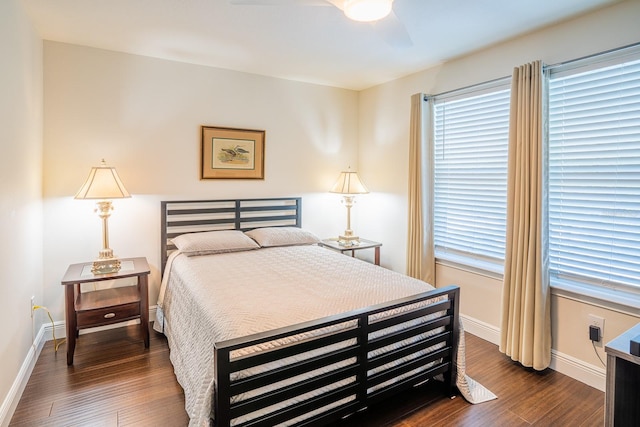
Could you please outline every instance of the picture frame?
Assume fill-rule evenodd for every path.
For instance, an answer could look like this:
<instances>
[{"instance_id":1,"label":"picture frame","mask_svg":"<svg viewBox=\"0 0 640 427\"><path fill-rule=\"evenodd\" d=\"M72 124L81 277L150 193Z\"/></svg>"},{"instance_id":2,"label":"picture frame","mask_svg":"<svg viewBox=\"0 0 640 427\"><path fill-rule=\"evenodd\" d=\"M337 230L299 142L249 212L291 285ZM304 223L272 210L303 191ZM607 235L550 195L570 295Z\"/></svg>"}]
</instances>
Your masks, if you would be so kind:
<instances>
[{"instance_id":1,"label":"picture frame","mask_svg":"<svg viewBox=\"0 0 640 427\"><path fill-rule=\"evenodd\" d=\"M265 131L261 130L240 129L220 127L202 126L201 131L202 138L201 145L201 171L200 176L201 180L212 179L264 179Z\"/></svg>"}]
</instances>

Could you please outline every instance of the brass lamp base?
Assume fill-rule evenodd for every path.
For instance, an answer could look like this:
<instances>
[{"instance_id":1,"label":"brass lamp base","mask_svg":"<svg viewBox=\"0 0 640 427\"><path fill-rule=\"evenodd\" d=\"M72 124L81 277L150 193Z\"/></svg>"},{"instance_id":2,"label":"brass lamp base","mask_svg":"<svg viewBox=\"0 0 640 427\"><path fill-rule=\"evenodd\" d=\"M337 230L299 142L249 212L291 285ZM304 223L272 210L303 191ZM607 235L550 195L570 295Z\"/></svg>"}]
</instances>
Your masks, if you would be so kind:
<instances>
[{"instance_id":1,"label":"brass lamp base","mask_svg":"<svg viewBox=\"0 0 640 427\"><path fill-rule=\"evenodd\" d=\"M355 235L353 231L350 226L350 220L351 216L350 214L351 208L354 203L354 195L349 194L345 194L343 197L343 203L347 209L347 227L343 235L338 236L338 245L346 247L357 246L360 244L359 237Z\"/></svg>"},{"instance_id":2,"label":"brass lamp base","mask_svg":"<svg viewBox=\"0 0 640 427\"><path fill-rule=\"evenodd\" d=\"M99 252L98 258L93 262L91 271L95 275L113 273L120 271L121 267L121 263L119 259L114 256L113 250L109 248L108 227L108 219L113 208L110 200L98 202L96 210L99 216L102 220L103 248Z\"/></svg>"},{"instance_id":3,"label":"brass lamp base","mask_svg":"<svg viewBox=\"0 0 640 427\"><path fill-rule=\"evenodd\" d=\"M109 248L103 248L99 253L99 257L93 262L91 272L96 275L101 274L114 273L120 271L121 267L121 261L113 255L113 250Z\"/></svg>"},{"instance_id":4,"label":"brass lamp base","mask_svg":"<svg viewBox=\"0 0 640 427\"><path fill-rule=\"evenodd\" d=\"M96 275L102 274L113 273L119 272L121 268L121 261L117 258L112 258L108 259L98 259L93 262L91 272Z\"/></svg>"},{"instance_id":5,"label":"brass lamp base","mask_svg":"<svg viewBox=\"0 0 640 427\"><path fill-rule=\"evenodd\" d=\"M360 243L360 238L357 236L353 235L353 231L348 229L349 230L345 230L345 234L338 237L338 245L348 247L353 246L358 246Z\"/></svg>"}]
</instances>

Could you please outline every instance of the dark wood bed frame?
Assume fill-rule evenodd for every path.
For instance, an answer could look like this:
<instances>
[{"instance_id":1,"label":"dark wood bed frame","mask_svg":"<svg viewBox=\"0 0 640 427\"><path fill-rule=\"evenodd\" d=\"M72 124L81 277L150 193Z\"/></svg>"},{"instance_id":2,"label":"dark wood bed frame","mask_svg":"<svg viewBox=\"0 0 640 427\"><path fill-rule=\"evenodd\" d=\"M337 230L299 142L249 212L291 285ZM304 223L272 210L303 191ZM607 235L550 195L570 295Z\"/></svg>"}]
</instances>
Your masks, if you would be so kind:
<instances>
[{"instance_id":1,"label":"dark wood bed frame","mask_svg":"<svg viewBox=\"0 0 640 427\"><path fill-rule=\"evenodd\" d=\"M215 426L228 427L235 418L257 411L346 379L355 379L348 383L303 399L282 409L270 410L257 418L235 425L248 426L271 426L314 412L313 416L300 421L295 425L325 425L362 410L379 401L442 374L447 393L454 396L459 326L459 287L449 286L409 297L271 331L215 343L214 348L215 378ZM176 248L171 244L171 238L183 233L228 229L245 230L269 226L301 226L301 198L272 198L264 199L191 201L162 201L162 268L164 272L167 255ZM343 343L339 349L299 361L286 364L252 376L237 379L234 373L271 362L321 349L336 343ZM257 352L248 356L232 357L232 351L308 332L312 337L273 350ZM249 399L233 403L233 396L322 368L333 367L330 372L279 386ZM398 348L374 356L371 352L401 342ZM411 326L400 329L392 327L411 321ZM334 364L347 361L346 366L336 369ZM420 306L420 302L439 299L439 301ZM334 326L335 332L320 331ZM410 360L400 360L411 355ZM385 313L395 309L394 314Z\"/></svg>"}]
</instances>

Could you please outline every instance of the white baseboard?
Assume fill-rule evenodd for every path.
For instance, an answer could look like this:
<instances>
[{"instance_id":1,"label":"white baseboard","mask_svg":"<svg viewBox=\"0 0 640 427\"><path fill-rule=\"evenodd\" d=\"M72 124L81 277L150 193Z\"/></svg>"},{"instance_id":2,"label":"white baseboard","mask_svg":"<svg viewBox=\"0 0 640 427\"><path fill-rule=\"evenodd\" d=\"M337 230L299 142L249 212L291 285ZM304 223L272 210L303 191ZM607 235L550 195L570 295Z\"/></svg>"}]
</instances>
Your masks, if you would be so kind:
<instances>
[{"instance_id":1,"label":"white baseboard","mask_svg":"<svg viewBox=\"0 0 640 427\"><path fill-rule=\"evenodd\" d=\"M465 331L483 339L496 345L499 345L500 339L500 331L497 327L468 316L461 314L460 317Z\"/></svg>"},{"instance_id":2,"label":"white baseboard","mask_svg":"<svg viewBox=\"0 0 640 427\"><path fill-rule=\"evenodd\" d=\"M558 372L568 376L597 389L601 391L605 391L606 379L606 371L604 368L592 365L583 361L552 349L550 368ZM500 329L494 326L465 315L461 315L463 326L465 331L470 333L496 345L499 345L500 339Z\"/></svg>"},{"instance_id":3,"label":"white baseboard","mask_svg":"<svg viewBox=\"0 0 640 427\"><path fill-rule=\"evenodd\" d=\"M550 368L554 370L584 383L592 387L604 392L606 387L606 372L605 368L595 366L575 358L552 349L552 355Z\"/></svg>"},{"instance_id":4,"label":"white baseboard","mask_svg":"<svg viewBox=\"0 0 640 427\"><path fill-rule=\"evenodd\" d=\"M52 324L48 323L43 324L37 334L32 345L29 350L14 382L8 394L0 407L0 426L4 427L8 426L25 388L43 347L47 341L53 340L54 331L56 340L62 339L66 337L66 325L64 321L57 321ZM139 323L139 321L129 321L129 322L82 330L81 334L89 333L109 329L127 326L131 324ZM154 322L156 313L156 306L149 307L149 320ZM66 347L62 347L64 348L66 353Z\"/></svg>"},{"instance_id":5,"label":"white baseboard","mask_svg":"<svg viewBox=\"0 0 640 427\"><path fill-rule=\"evenodd\" d=\"M46 340L44 338L44 327L42 327L35 338L33 343L30 347L23 363L11 387L0 408L0 426L4 427L9 425L11 419L29 379L38 358Z\"/></svg>"}]
</instances>

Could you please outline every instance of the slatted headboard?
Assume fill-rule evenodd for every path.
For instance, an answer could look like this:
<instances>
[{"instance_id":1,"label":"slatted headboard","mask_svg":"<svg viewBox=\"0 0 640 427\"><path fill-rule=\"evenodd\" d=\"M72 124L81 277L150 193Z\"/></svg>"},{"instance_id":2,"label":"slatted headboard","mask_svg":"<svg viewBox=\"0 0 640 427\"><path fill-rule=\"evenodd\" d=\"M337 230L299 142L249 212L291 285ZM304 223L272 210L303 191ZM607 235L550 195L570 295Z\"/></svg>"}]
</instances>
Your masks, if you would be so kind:
<instances>
[{"instance_id":1,"label":"slatted headboard","mask_svg":"<svg viewBox=\"0 0 640 427\"><path fill-rule=\"evenodd\" d=\"M262 227L283 226L301 226L301 198L297 197L284 198L211 200L169 201L161 201L161 270L164 274L165 264L170 253L176 249L171 239L181 234L199 232L234 229L243 231Z\"/></svg>"}]
</instances>

